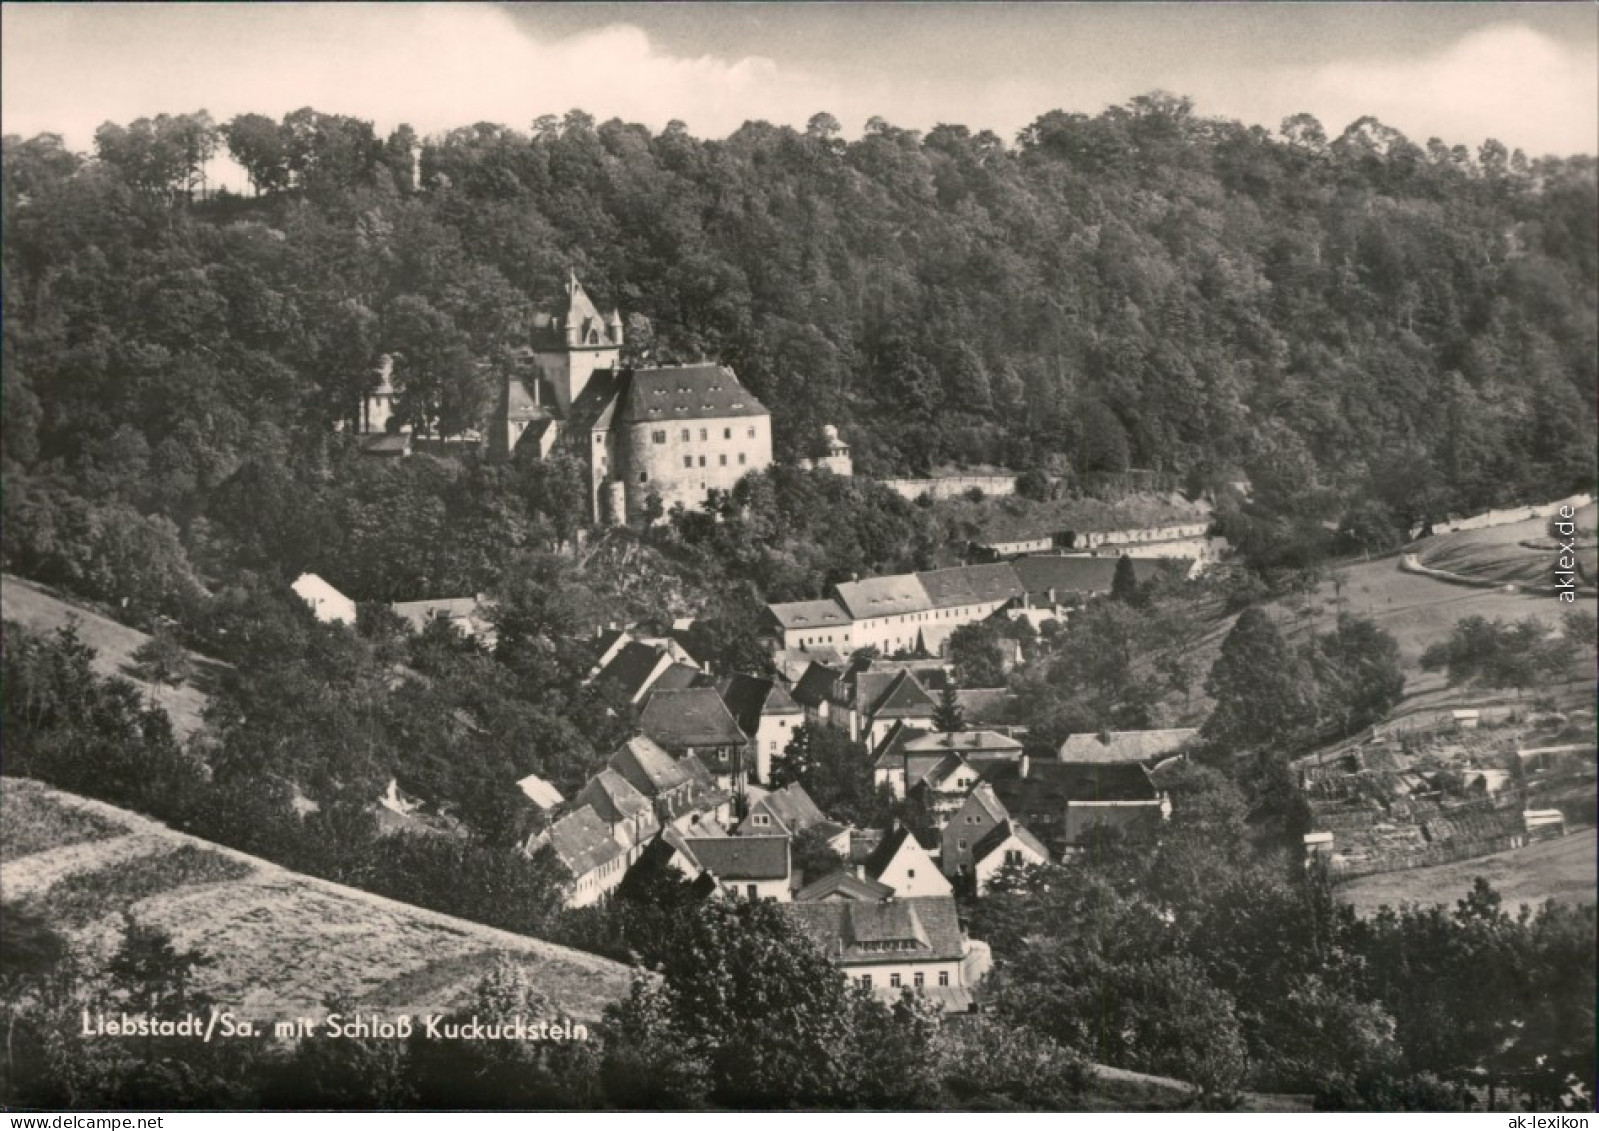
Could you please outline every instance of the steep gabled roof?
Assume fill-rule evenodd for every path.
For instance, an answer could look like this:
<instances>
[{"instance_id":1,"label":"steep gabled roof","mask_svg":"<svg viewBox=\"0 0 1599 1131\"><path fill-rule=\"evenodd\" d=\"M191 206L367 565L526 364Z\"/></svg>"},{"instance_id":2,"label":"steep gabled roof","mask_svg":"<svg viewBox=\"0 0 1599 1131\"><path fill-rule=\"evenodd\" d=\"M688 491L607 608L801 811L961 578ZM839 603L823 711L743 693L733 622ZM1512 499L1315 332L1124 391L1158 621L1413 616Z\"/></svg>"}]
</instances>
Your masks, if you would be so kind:
<instances>
[{"instance_id":1,"label":"steep gabled roof","mask_svg":"<svg viewBox=\"0 0 1599 1131\"><path fill-rule=\"evenodd\" d=\"M751 836L747 837L686 837L684 842L698 864L723 883L785 879L791 875L790 839L786 836Z\"/></svg>"},{"instance_id":2,"label":"steep gabled roof","mask_svg":"<svg viewBox=\"0 0 1599 1131\"><path fill-rule=\"evenodd\" d=\"M595 677L595 683L613 683L631 702L650 686L652 680L664 666L665 651L634 640L625 644Z\"/></svg>"},{"instance_id":3,"label":"steep gabled roof","mask_svg":"<svg viewBox=\"0 0 1599 1131\"><path fill-rule=\"evenodd\" d=\"M916 574L901 574L836 584L835 591L839 601L853 619L860 620L929 610L933 607Z\"/></svg>"},{"instance_id":4,"label":"steep gabled roof","mask_svg":"<svg viewBox=\"0 0 1599 1131\"><path fill-rule=\"evenodd\" d=\"M864 874L875 880L879 879L904 847L907 841L913 843L918 851L925 855L927 851L909 828L902 826L887 834L865 859L863 865Z\"/></svg>"},{"instance_id":5,"label":"steep gabled roof","mask_svg":"<svg viewBox=\"0 0 1599 1131\"><path fill-rule=\"evenodd\" d=\"M980 808L995 822L1009 820L1009 815L990 783L981 782L973 788L962 808L962 812L969 806Z\"/></svg>"},{"instance_id":6,"label":"steep gabled roof","mask_svg":"<svg viewBox=\"0 0 1599 1131\"><path fill-rule=\"evenodd\" d=\"M1047 848L1023 826L1017 825L1007 818L989 830L972 848L972 857L974 862L980 862L999 850L1014 837L1017 840L1047 861L1051 858Z\"/></svg>"},{"instance_id":7,"label":"steep gabled roof","mask_svg":"<svg viewBox=\"0 0 1599 1131\"><path fill-rule=\"evenodd\" d=\"M810 902L832 899L865 902L878 902L891 898L895 892L892 887L869 879L858 877L848 870L840 869L811 882L794 894L795 902Z\"/></svg>"},{"instance_id":8,"label":"steep gabled roof","mask_svg":"<svg viewBox=\"0 0 1599 1131\"><path fill-rule=\"evenodd\" d=\"M654 798L685 784L691 780L691 774L662 747L646 735L638 735L629 739L616 750L607 764L644 796Z\"/></svg>"},{"instance_id":9,"label":"steep gabled roof","mask_svg":"<svg viewBox=\"0 0 1599 1131\"><path fill-rule=\"evenodd\" d=\"M905 768L905 745L914 738L933 733L927 729L916 727L903 719L893 723L877 749L873 764L873 771L885 771L898 770L903 772Z\"/></svg>"},{"instance_id":10,"label":"steep gabled roof","mask_svg":"<svg viewBox=\"0 0 1599 1131\"><path fill-rule=\"evenodd\" d=\"M813 662L806 670L792 692L793 699L803 707L815 708L826 702L836 702L838 684L842 677L843 673L824 664Z\"/></svg>"},{"instance_id":11,"label":"steep gabled roof","mask_svg":"<svg viewBox=\"0 0 1599 1131\"><path fill-rule=\"evenodd\" d=\"M740 728L747 736L754 737L758 731L763 714L798 714L801 710L788 693L776 681L743 674L736 674L718 681L716 686L728 710L734 717Z\"/></svg>"},{"instance_id":12,"label":"steep gabled roof","mask_svg":"<svg viewBox=\"0 0 1599 1131\"><path fill-rule=\"evenodd\" d=\"M955 567L916 574L933 607L940 609L1004 601L1023 596L1026 591L1010 563L998 563Z\"/></svg>"},{"instance_id":13,"label":"steep gabled roof","mask_svg":"<svg viewBox=\"0 0 1599 1131\"><path fill-rule=\"evenodd\" d=\"M946 896L904 898L878 903L832 900L783 904L782 909L833 959L854 965L876 962L935 961L958 961L964 955L964 942L953 897Z\"/></svg>"},{"instance_id":14,"label":"steep gabled roof","mask_svg":"<svg viewBox=\"0 0 1599 1131\"><path fill-rule=\"evenodd\" d=\"M902 670L895 672L864 671L856 676L856 705L861 712L873 718L929 717L936 708L936 703L910 670Z\"/></svg>"},{"instance_id":15,"label":"steep gabled roof","mask_svg":"<svg viewBox=\"0 0 1599 1131\"><path fill-rule=\"evenodd\" d=\"M651 685L651 690L681 690L699 685L705 673L694 667L674 661L661 673Z\"/></svg>"},{"instance_id":16,"label":"steep gabled roof","mask_svg":"<svg viewBox=\"0 0 1599 1131\"><path fill-rule=\"evenodd\" d=\"M639 721L640 728L662 746L674 748L745 744L746 737L714 688L702 687L689 689L652 691L644 702Z\"/></svg>"},{"instance_id":17,"label":"steep gabled roof","mask_svg":"<svg viewBox=\"0 0 1599 1131\"><path fill-rule=\"evenodd\" d=\"M641 814L653 813L653 808L648 798L615 771L606 768L589 780L576 799L579 804L592 808L598 816L609 824L617 824Z\"/></svg>"},{"instance_id":18,"label":"steep gabled roof","mask_svg":"<svg viewBox=\"0 0 1599 1131\"><path fill-rule=\"evenodd\" d=\"M764 811L776 824L776 832L795 835L807 829L828 823L826 816L816 805L800 784L795 782L772 792L750 806L750 816ZM755 827L748 817L738 827L738 835L758 835ZM772 830L761 830L768 833Z\"/></svg>"},{"instance_id":19,"label":"steep gabled roof","mask_svg":"<svg viewBox=\"0 0 1599 1131\"><path fill-rule=\"evenodd\" d=\"M552 824L548 830L534 841L534 848L546 841L551 844L557 856L574 877L581 877L624 854L625 850L611 835L608 827L591 807L584 806Z\"/></svg>"},{"instance_id":20,"label":"steep gabled roof","mask_svg":"<svg viewBox=\"0 0 1599 1131\"><path fill-rule=\"evenodd\" d=\"M1150 762L1172 752L1193 740L1198 733L1197 728L1073 734L1060 747L1060 761L1084 763Z\"/></svg>"}]
</instances>

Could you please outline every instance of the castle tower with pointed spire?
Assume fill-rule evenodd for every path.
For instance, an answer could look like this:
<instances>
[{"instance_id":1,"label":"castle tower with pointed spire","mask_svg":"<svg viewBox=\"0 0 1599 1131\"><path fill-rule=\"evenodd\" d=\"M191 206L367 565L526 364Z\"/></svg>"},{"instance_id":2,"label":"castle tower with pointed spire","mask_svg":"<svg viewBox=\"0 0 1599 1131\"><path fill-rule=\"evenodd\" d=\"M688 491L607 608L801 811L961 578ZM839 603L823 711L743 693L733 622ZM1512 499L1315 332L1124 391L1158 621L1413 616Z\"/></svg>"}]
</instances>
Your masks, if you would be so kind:
<instances>
[{"instance_id":1,"label":"castle tower with pointed spire","mask_svg":"<svg viewBox=\"0 0 1599 1131\"><path fill-rule=\"evenodd\" d=\"M543 319L543 325L535 325L534 360L560 411L564 413L582 393L594 372L619 367L623 328L619 313L613 310L608 318L603 318L573 272L566 286L568 305L564 316Z\"/></svg>"}]
</instances>

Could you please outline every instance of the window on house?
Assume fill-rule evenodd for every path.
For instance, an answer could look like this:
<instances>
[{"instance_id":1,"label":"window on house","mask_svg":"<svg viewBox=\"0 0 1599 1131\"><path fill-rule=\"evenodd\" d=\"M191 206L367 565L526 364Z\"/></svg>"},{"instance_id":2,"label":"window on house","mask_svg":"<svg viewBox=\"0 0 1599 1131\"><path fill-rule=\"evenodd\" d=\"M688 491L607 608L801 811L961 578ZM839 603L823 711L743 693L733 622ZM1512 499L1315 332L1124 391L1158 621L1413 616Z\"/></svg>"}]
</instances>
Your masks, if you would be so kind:
<instances>
[{"instance_id":1,"label":"window on house","mask_svg":"<svg viewBox=\"0 0 1599 1131\"><path fill-rule=\"evenodd\" d=\"M691 469L694 465L692 456L684 456L683 461L684 467Z\"/></svg>"},{"instance_id":2,"label":"window on house","mask_svg":"<svg viewBox=\"0 0 1599 1131\"><path fill-rule=\"evenodd\" d=\"M765 826L769 824L769 816L766 814L755 814L753 818L753 823L757 826Z\"/></svg>"},{"instance_id":3,"label":"window on house","mask_svg":"<svg viewBox=\"0 0 1599 1131\"><path fill-rule=\"evenodd\" d=\"M667 434L665 430L656 430L652 432L652 441L656 444L666 444Z\"/></svg>"},{"instance_id":4,"label":"window on house","mask_svg":"<svg viewBox=\"0 0 1599 1131\"><path fill-rule=\"evenodd\" d=\"M925 978L924 973L918 971L913 974L913 982L915 987L920 988L924 986L925 982Z\"/></svg>"},{"instance_id":5,"label":"window on house","mask_svg":"<svg viewBox=\"0 0 1599 1131\"><path fill-rule=\"evenodd\" d=\"M702 442L708 440L708 430L702 427L699 431L699 438Z\"/></svg>"},{"instance_id":6,"label":"window on house","mask_svg":"<svg viewBox=\"0 0 1599 1131\"><path fill-rule=\"evenodd\" d=\"M958 839L957 846L959 850L966 850L968 847L968 841L965 839Z\"/></svg>"},{"instance_id":7,"label":"window on house","mask_svg":"<svg viewBox=\"0 0 1599 1131\"><path fill-rule=\"evenodd\" d=\"M1005 854L1005 863L1012 865L1020 865L1023 861L1022 853L1018 850L1007 850Z\"/></svg>"},{"instance_id":8,"label":"window on house","mask_svg":"<svg viewBox=\"0 0 1599 1131\"><path fill-rule=\"evenodd\" d=\"M691 433L689 429L685 428L680 431L680 440L683 442L689 442L691 438Z\"/></svg>"},{"instance_id":9,"label":"window on house","mask_svg":"<svg viewBox=\"0 0 1599 1131\"><path fill-rule=\"evenodd\" d=\"M942 987L947 987L949 984L949 975L948 971L940 971L938 975L938 984Z\"/></svg>"},{"instance_id":10,"label":"window on house","mask_svg":"<svg viewBox=\"0 0 1599 1131\"><path fill-rule=\"evenodd\" d=\"M752 426L748 428L748 437L754 439L757 435L757 431L756 427Z\"/></svg>"},{"instance_id":11,"label":"window on house","mask_svg":"<svg viewBox=\"0 0 1599 1131\"><path fill-rule=\"evenodd\" d=\"M719 456L719 464L724 467L728 465L728 456L724 453Z\"/></svg>"},{"instance_id":12,"label":"window on house","mask_svg":"<svg viewBox=\"0 0 1599 1131\"><path fill-rule=\"evenodd\" d=\"M901 986L901 975L898 973L892 973L890 976L890 987L897 988Z\"/></svg>"},{"instance_id":13,"label":"window on house","mask_svg":"<svg viewBox=\"0 0 1599 1131\"><path fill-rule=\"evenodd\" d=\"M746 453L740 452L737 457L737 461L739 465L746 465Z\"/></svg>"},{"instance_id":14,"label":"window on house","mask_svg":"<svg viewBox=\"0 0 1599 1131\"><path fill-rule=\"evenodd\" d=\"M603 444L604 440L603 435L597 434L595 436L595 444Z\"/></svg>"},{"instance_id":15,"label":"window on house","mask_svg":"<svg viewBox=\"0 0 1599 1131\"><path fill-rule=\"evenodd\" d=\"M702 455L698 459L698 465L702 468L706 466L706 457Z\"/></svg>"},{"instance_id":16,"label":"window on house","mask_svg":"<svg viewBox=\"0 0 1599 1131\"><path fill-rule=\"evenodd\" d=\"M859 976L859 982L862 986L871 987L872 983L872 977L870 973L866 973Z\"/></svg>"},{"instance_id":17,"label":"window on house","mask_svg":"<svg viewBox=\"0 0 1599 1131\"><path fill-rule=\"evenodd\" d=\"M731 439L731 428L724 428L724 439Z\"/></svg>"},{"instance_id":18,"label":"window on house","mask_svg":"<svg viewBox=\"0 0 1599 1131\"><path fill-rule=\"evenodd\" d=\"M915 869L907 869L907 879L914 879L915 875Z\"/></svg>"},{"instance_id":19,"label":"window on house","mask_svg":"<svg viewBox=\"0 0 1599 1131\"><path fill-rule=\"evenodd\" d=\"M756 884L746 884L748 899L753 902L758 898L758 890Z\"/></svg>"},{"instance_id":20,"label":"window on house","mask_svg":"<svg viewBox=\"0 0 1599 1131\"><path fill-rule=\"evenodd\" d=\"M642 484L647 483L648 477L646 472L639 472L639 483Z\"/></svg>"}]
</instances>

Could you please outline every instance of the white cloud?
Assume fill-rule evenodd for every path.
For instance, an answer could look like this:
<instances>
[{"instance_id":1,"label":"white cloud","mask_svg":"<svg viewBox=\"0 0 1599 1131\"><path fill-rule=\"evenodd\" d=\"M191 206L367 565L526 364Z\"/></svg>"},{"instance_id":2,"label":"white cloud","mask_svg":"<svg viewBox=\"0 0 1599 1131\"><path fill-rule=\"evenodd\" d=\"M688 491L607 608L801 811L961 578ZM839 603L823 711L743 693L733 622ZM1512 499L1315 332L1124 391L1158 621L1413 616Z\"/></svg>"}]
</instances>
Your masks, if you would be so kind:
<instances>
[{"instance_id":1,"label":"white cloud","mask_svg":"<svg viewBox=\"0 0 1599 1131\"><path fill-rule=\"evenodd\" d=\"M1341 61L1314 68L1291 69L1266 84L1259 100L1277 105L1285 115L1301 108L1317 115L1332 134L1364 115L1373 115L1422 144L1431 136L1472 146L1491 136L1535 156L1545 153L1593 153L1599 134L1599 57L1590 41L1585 51L1569 48L1525 26L1503 23L1471 33L1436 55L1395 59ZM1214 101L1218 108L1229 100L1225 90Z\"/></svg>"}]
</instances>

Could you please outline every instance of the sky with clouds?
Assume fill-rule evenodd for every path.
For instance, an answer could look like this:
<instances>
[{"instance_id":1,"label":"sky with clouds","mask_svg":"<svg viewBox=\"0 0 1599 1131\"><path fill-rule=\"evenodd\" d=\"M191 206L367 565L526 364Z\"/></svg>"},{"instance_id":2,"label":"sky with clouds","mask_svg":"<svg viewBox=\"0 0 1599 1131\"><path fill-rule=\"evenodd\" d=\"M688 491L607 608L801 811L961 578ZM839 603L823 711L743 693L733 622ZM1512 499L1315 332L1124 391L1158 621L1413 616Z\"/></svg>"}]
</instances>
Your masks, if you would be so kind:
<instances>
[{"instance_id":1,"label":"sky with clouds","mask_svg":"<svg viewBox=\"0 0 1599 1131\"><path fill-rule=\"evenodd\" d=\"M1288 114L1308 110L1335 134L1356 117L1371 113L1422 143L1431 136L1474 146L1490 135L1531 155L1599 152L1599 7L1592 4L1128 4L1124 5L907 3L583 4L5 4L0 7L0 123L6 133L58 132L75 148L87 149L100 122L205 108L219 121L249 110L277 117L302 105L372 119L381 132L407 121L424 134L484 120L525 128L538 115L578 108L659 128L680 118L699 136L722 136L750 118L801 126L816 111L832 112L852 136L875 114L908 129L955 121L1008 137L1051 108L1088 113L1155 88L1191 95L1200 112L1274 127Z\"/></svg>"}]
</instances>

